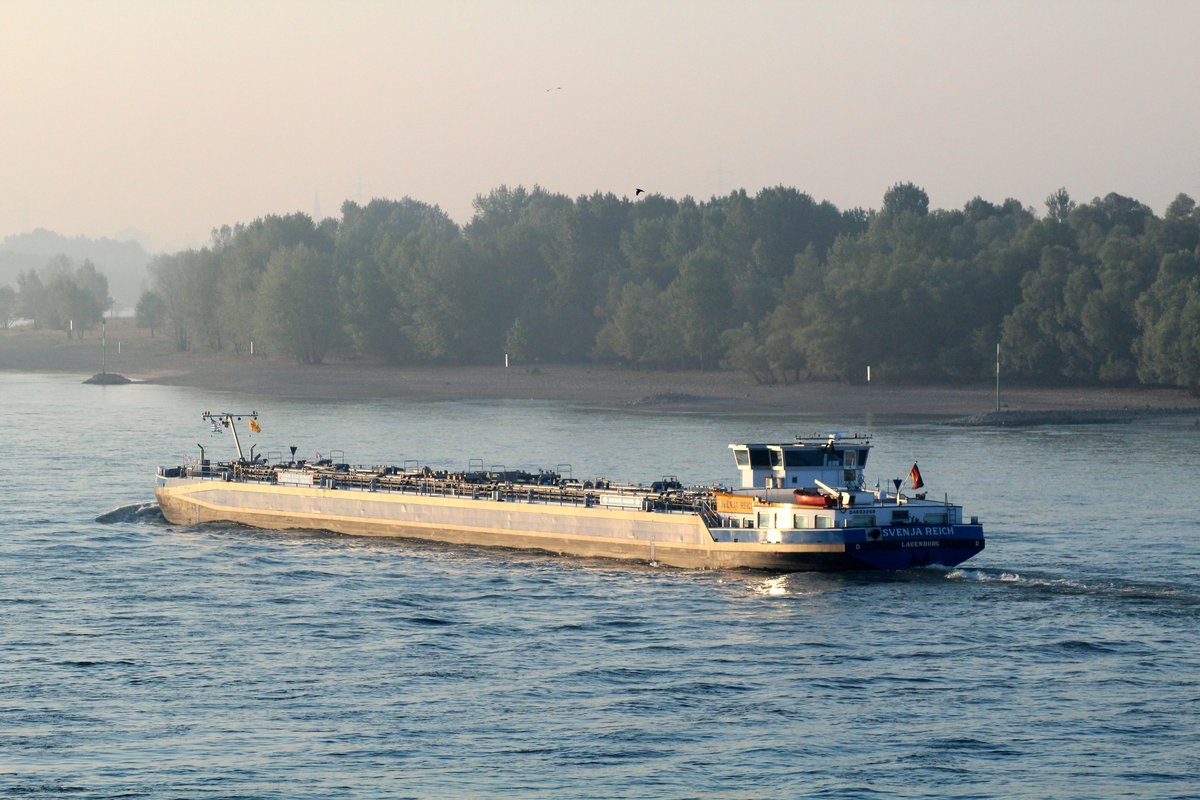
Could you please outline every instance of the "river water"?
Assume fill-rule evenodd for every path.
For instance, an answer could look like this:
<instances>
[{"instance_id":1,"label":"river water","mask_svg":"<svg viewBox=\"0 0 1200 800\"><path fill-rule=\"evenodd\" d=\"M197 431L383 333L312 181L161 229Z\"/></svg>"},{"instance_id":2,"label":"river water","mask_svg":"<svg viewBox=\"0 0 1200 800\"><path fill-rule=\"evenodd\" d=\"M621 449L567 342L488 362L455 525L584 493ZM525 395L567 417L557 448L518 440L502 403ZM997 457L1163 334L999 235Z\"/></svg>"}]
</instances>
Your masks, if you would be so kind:
<instances>
[{"instance_id":1,"label":"river water","mask_svg":"<svg viewBox=\"0 0 1200 800\"><path fill-rule=\"evenodd\" d=\"M1190 798L1200 797L1200 432L1191 419L1130 425L1016 430L961 429L912 418L653 413L594 409L546 402L317 402L150 386L84 387L79 376L0 373L0 520L0 796L96 798L636 798L883 797ZM962 567L893 574L791 574L685 571L499 551L213 526L169 527L151 506L154 468L191 456L230 457L232 442L200 421L201 411L261 412L263 433L243 437L260 452L343 453L352 464L416 462L459 470L478 457L488 466L569 468L575 476L651 481L671 473L687 483L735 482L730 441L788 439L800 432L870 429L876 446L866 470L873 480L904 476L917 460L932 497L947 493L986 525L988 549Z\"/></svg>"}]
</instances>

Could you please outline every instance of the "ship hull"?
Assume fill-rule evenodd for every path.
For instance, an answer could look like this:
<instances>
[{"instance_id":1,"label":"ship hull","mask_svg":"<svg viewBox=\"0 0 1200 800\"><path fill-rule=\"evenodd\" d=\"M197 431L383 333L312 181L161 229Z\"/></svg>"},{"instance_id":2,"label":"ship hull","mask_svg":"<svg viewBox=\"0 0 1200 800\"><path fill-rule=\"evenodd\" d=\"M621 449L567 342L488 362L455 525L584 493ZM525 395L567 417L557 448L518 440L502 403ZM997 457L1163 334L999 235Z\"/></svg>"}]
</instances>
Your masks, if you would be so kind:
<instances>
[{"instance_id":1,"label":"ship hull","mask_svg":"<svg viewBox=\"0 0 1200 800\"><path fill-rule=\"evenodd\" d=\"M976 526L947 526L922 537L869 537L862 528L820 532L809 541L717 541L699 514L654 512L454 497L287 486L189 478L160 478L154 493L168 522L188 525L227 521L272 530L320 530L350 535L417 539L444 543L542 551L553 554L647 562L685 568L791 571L874 569L898 569L935 564L953 566L983 549L982 531Z\"/></svg>"}]
</instances>

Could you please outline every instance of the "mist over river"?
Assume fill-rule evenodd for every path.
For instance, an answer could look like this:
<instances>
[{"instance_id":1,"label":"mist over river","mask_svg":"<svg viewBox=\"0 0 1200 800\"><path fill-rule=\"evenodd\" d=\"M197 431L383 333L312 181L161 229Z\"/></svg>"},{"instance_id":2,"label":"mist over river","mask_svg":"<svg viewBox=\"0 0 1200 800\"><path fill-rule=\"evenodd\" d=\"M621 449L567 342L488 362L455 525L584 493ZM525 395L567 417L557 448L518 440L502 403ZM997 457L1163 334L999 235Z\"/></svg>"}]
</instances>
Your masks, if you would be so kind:
<instances>
[{"instance_id":1,"label":"mist over river","mask_svg":"<svg viewBox=\"0 0 1200 800\"><path fill-rule=\"evenodd\" d=\"M956 428L923 418L886 416L684 414L546 402L312 401L145 385L85 387L78 376L0 372L0 796L39 798L607 798L914 797L1195 798L1200 793L1200 432L1190 418L1122 425L1013 429ZM962 566L898 573L788 574L680 570L475 548L249 529L231 525L170 527L152 507L154 469L200 456L230 459L233 441L200 420L203 411L260 412L262 433L239 432L259 453L330 454L355 465L403 462L465 470L469 461L647 483L673 474L685 483L736 482L730 442L776 440L826 430L871 431L870 482L900 478L917 460L931 497L946 495L984 523L988 549Z\"/></svg>"}]
</instances>

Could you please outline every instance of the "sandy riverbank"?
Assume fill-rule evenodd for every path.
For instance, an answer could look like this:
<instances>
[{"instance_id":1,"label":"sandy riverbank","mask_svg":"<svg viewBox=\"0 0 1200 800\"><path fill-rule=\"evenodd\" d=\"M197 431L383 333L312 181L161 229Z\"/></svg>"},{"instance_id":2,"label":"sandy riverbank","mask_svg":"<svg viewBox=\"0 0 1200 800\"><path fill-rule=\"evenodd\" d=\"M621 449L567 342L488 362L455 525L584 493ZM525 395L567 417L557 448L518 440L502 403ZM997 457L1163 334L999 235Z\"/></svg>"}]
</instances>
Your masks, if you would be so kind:
<instances>
[{"instance_id":1,"label":"sandy riverbank","mask_svg":"<svg viewBox=\"0 0 1200 800\"><path fill-rule=\"evenodd\" d=\"M979 414L994 410L995 386L958 387L860 386L816 382L762 387L740 373L687 371L671 372L642 371L596 366L394 367L338 362L317 366L301 366L291 361L259 356L175 351L166 336L152 336L119 319L107 330L107 368L137 381L296 398L316 399L393 397L420 400L465 399L534 399L576 402L608 407L635 407L725 411L921 414L946 417ZM1002 387L1002 407L1011 411L1136 410L1193 410L1200 406L1200 398L1180 390L1144 389L1035 389ZM0 369L16 372L72 372L87 376L100 371L101 353L99 334L69 340L60 332L18 330L0 332Z\"/></svg>"}]
</instances>

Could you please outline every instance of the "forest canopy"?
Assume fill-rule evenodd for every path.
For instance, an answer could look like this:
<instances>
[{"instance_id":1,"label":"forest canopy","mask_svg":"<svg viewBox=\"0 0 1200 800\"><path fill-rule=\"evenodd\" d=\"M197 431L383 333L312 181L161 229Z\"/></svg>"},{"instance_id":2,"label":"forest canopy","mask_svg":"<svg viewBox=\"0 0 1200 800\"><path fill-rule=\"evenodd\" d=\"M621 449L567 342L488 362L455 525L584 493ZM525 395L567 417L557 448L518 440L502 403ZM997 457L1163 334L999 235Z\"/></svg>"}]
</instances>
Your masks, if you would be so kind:
<instances>
[{"instance_id":1,"label":"forest canopy","mask_svg":"<svg viewBox=\"0 0 1200 800\"><path fill-rule=\"evenodd\" d=\"M1010 199L997 205L977 197L958 210L931 210L925 190L906 182L887 189L880 210L840 209L785 186L698 201L647 194L633 200L603 193L577 197L503 186L475 200L473 219L461 227L438 208L408 198L343 204L340 217L316 221L305 215L269 216L215 231L209 246L156 257L150 266L152 293L178 349L247 350L251 341L309 364L331 356L397 363L479 363L602 362L649 368L742 369L761 383L820 378L861 382L866 373L893 381L977 381L991 375L999 342L1006 371L1035 383L1200 385L1200 213L1187 195L1179 195L1161 218L1140 202L1114 193L1078 205L1063 188L1048 196L1041 212Z\"/></svg>"}]
</instances>

